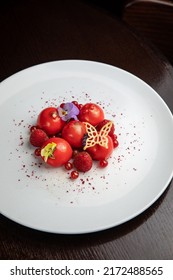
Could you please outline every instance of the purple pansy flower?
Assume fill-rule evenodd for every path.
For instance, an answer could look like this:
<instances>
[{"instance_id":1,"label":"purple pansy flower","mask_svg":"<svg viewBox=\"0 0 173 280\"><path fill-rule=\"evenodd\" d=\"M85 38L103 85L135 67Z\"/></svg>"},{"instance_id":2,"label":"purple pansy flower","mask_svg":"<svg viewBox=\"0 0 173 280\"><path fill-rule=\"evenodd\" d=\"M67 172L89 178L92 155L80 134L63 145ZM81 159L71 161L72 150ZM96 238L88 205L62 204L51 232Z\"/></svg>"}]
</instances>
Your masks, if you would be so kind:
<instances>
[{"instance_id":1,"label":"purple pansy flower","mask_svg":"<svg viewBox=\"0 0 173 280\"><path fill-rule=\"evenodd\" d=\"M73 119L77 120L77 116L79 113L79 109L71 102L67 102L69 103L65 103L61 108L59 105L58 110L59 115L63 121L68 121L68 120L73 118Z\"/></svg>"}]
</instances>

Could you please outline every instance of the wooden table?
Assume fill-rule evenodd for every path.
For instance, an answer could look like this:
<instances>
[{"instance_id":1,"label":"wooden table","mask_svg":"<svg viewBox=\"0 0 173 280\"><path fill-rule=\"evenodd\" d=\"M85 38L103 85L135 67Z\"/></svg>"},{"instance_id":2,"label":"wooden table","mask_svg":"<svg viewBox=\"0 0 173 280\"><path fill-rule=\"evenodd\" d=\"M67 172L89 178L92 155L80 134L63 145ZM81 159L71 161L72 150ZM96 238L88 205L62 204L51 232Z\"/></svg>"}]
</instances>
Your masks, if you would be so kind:
<instances>
[{"instance_id":1,"label":"wooden table","mask_svg":"<svg viewBox=\"0 0 173 280\"><path fill-rule=\"evenodd\" d=\"M85 2L87 1L68 0L58 1L54 0L50 1L33 0L23 1L17 1L3 5L0 11L0 36L1 40L0 47L0 81L20 70L43 62L66 59L81 59L92 60L107 63L129 71L142 79L154 88L166 102L173 112L173 68L165 58L155 49L145 42L119 20ZM137 217L126 223L111 229L95 233L80 235L68 235L52 234L36 231L15 223L1 215L0 220L0 258L5 259L173 259L173 184L171 183L163 195L147 210Z\"/></svg>"}]
</instances>

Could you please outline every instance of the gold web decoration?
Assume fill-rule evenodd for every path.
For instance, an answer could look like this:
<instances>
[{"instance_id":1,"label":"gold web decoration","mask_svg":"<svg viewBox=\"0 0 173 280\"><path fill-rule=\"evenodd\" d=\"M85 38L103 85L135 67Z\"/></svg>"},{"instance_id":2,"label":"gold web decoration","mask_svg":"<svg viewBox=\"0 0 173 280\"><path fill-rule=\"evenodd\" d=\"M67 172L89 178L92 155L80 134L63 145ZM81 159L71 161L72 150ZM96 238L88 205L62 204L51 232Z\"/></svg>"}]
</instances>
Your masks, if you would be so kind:
<instances>
[{"instance_id":1,"label":"gold web decoration","mask_svg":"<svg viewBox=\"0 0 173 280\"><path fill-rule=\"evenodd\" d=\"M85 151L88 148L92 147L97 144L106 148L108 148L108 137L107 137L110 131L112 126L112 122L110 121L103 126L100 131L97 131L96 128L89 123L87 122L83 122L85 126L88 137L87 138L85 146L83 148Z\"/></svg>"}]
</instances>

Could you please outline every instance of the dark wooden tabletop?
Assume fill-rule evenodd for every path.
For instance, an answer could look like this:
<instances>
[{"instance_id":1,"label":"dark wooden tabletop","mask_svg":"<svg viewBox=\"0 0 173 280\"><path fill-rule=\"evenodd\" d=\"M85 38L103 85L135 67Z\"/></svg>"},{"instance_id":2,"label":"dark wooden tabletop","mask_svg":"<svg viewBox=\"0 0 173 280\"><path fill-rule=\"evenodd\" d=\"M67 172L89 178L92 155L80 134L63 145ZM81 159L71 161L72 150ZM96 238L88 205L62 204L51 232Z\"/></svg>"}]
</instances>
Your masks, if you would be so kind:
<instances>
[{"instance_id":1,"label":"dark wooden tabletop","mask_svg":"<svg viewBox=\"0 0 173 280\"><path fill-rule=\"evenodd\" d=\"M139 37L128 27L115 17L107 12L83 1L72 0L53 1L34 0L22 1L7 1L0 9L0 81L17 72L30 66L50 61L66 59L80 59L97 61L107 63L124 69L136 75L153 87L165 101L173 113L173 69L165 57L152 46ZM95 233L80 235L64 235L41 232L27 228L12 221L1 215L0 220L0 259L127 259L173 259L173 184L170 184L164 193L149 209L130 221L117 227Z\"/></svg>"}]
</instances>

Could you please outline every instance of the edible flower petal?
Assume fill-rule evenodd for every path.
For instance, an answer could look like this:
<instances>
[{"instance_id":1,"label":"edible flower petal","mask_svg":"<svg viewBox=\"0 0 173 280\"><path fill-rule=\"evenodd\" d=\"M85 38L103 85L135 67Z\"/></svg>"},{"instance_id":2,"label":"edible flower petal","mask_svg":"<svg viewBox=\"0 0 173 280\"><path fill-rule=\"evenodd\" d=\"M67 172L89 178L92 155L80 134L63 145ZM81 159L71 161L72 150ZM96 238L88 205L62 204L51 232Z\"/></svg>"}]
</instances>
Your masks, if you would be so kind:
<instances>
[{"instance_id":1,"label":"edible flower petal","mask_svg":"<svg viewBox=\"0 0 173 280\"><path fill-rule=\"evenodd\" d=\"M41 155L44 159L45 162L47 162L48 158L54 158L53 154L56 148L56 143L52 142L52 143L47 144L45 147L41 149Z\"/></svg>"},{"instance_id":2,"label":"edible flower petal","mask_svg":"<svg viewBox=\"0 0 173 280\"><path fill-rule=\"evenodd\" d=\"M66 103L62 106L64 107L58 107L58 111L59 115L63 121L67 121L71 119L72 118L76 120L77 120L77 115L79 114L79 110L73 103L69 102L67 103Z\"/></svg>"}]
</instances>

